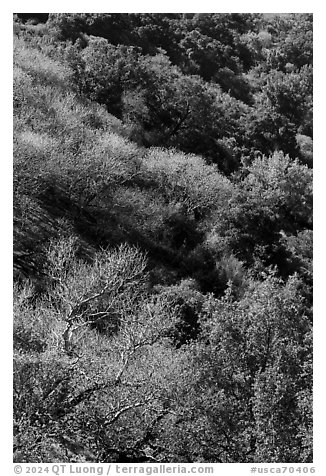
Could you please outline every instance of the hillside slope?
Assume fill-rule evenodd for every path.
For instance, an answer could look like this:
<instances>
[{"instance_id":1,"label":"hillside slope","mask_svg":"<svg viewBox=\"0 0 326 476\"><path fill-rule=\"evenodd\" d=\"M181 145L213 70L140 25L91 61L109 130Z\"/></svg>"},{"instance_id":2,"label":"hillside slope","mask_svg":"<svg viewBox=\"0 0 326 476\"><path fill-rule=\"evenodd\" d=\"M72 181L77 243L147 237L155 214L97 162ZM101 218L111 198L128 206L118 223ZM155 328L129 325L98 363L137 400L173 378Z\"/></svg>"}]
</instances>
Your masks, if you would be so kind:
<instances>
[{"instance_id":1,"label":"hillside slope","mask_svg":"<svg viewBox=\"0 0 326 476\"><path fill-rule=\"evenodd\" d=\"M219 17L169 18L147 14L133 17L135 32L148 32L140 39L153 55L109 43L104 37L87 37L74 30L82 42L58 39L58 28L72 21L78 28L78 14L52 14L51 22L39 25L15 23L14 56L14 462L94 462L149 463L312 462L312 193L310 96L304 105L296 101L301 91L310 89L311 69L307 64L295 71L262 73L250 70L247 77L256 102L245 104L211 82L180 70L145 37L173 20L189 29L198 24L203 31L209 26L213 36ZM286 154L279 145L298 136L306 150L297 157ZM82 27L106 26L112 17L82 16ZM227 17L223 16L225 30L237 39ZM282 37L275 48L282 51ZM302 25L296 18L289 25ZM265 50L259 58L269 57Z\"/></svg>"}]
</instances>

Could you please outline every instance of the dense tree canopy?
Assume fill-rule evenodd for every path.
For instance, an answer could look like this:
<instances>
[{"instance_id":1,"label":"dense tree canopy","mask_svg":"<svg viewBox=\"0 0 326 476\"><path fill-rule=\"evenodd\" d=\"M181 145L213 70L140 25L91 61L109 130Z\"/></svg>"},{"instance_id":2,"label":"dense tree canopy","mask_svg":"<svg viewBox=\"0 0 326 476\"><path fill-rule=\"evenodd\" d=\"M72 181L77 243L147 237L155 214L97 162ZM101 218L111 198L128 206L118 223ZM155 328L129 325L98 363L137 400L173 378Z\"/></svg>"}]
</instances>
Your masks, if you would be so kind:
<instances>
[{"instance_id":1,"label":"dense tree canopy","mask_svg":"<svg viewBox=\"0 0 326 476\"><path fill-rule=\"evenodd\" d=\"M18 462L113 462L312 463L312 166L313 144L312 105L312 14L265 15L261 14L175 14L51 13L14 15L14 459Z\"/></svg>"}]
</instances>

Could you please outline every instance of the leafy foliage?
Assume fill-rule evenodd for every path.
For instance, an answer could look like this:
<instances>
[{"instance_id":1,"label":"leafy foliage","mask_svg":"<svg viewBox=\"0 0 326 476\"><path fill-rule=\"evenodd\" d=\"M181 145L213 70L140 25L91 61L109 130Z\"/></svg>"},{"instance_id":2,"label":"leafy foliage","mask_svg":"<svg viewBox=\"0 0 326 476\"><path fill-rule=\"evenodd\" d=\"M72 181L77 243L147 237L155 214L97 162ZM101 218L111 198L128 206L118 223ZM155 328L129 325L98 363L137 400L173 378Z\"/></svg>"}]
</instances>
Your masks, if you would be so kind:
<instances>
[{"instance_id":1,"label":"leafy foliage","mask_svg":"<svg viewBox=\"0 0 326 476\"><path fill-rule=\"evenodd\" d=\"M249 14L72 14L48 14L47 23L37 24L36 14L17 14L14 19L14 453L16 462L300 462L312 462L312 17L308 14L271 15Z\"/></svg>"}]
</instances>

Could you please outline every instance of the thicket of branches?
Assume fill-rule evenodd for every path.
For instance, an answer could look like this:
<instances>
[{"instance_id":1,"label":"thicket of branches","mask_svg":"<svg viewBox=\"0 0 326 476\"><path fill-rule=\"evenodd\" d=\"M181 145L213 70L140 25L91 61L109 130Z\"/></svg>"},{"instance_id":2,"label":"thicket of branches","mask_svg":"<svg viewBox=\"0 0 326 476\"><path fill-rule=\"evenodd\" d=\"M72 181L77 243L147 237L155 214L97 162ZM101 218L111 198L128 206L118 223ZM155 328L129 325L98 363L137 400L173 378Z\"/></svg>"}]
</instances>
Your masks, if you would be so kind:
<instances>
[{"instance_id":1,"label":"thicket of branches","mask_svg":"<svg viewBox=\"0 0 326 476\"><path fill-rule=\"evenodd\" d=\"M40 17L18 13L14 26L14 460L24 462L66 461L75 462L312 462L312 15L302 14L268 17L257 14L51 14Z\"/></svg>"}]
</instances>

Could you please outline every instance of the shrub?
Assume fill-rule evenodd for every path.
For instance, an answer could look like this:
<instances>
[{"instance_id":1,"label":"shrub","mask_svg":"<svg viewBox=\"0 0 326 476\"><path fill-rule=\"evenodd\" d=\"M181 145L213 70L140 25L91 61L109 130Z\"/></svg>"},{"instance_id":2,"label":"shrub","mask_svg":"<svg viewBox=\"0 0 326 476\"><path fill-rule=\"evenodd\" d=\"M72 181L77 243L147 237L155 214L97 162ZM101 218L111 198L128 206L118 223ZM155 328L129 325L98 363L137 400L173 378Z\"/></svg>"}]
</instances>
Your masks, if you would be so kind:
<instances>
[{"instance_id":1,"label":"shrub","mask_svg":"<svg viewBox=\"0 0 326 476\"><path fill-rule=\"evenodd\" d=\"M146 158L143 162L144 171L155 181L156 186L165 197L167 201L178 203L185 207L190 216L196 215L203 217L218 204L222 207L226 204L232 192L232 185L229 180L221 175L216 166L207 166L203 158L192 155L187 155L171 150L153 148L149 152Z\"/></svg>"}]
</instances>

